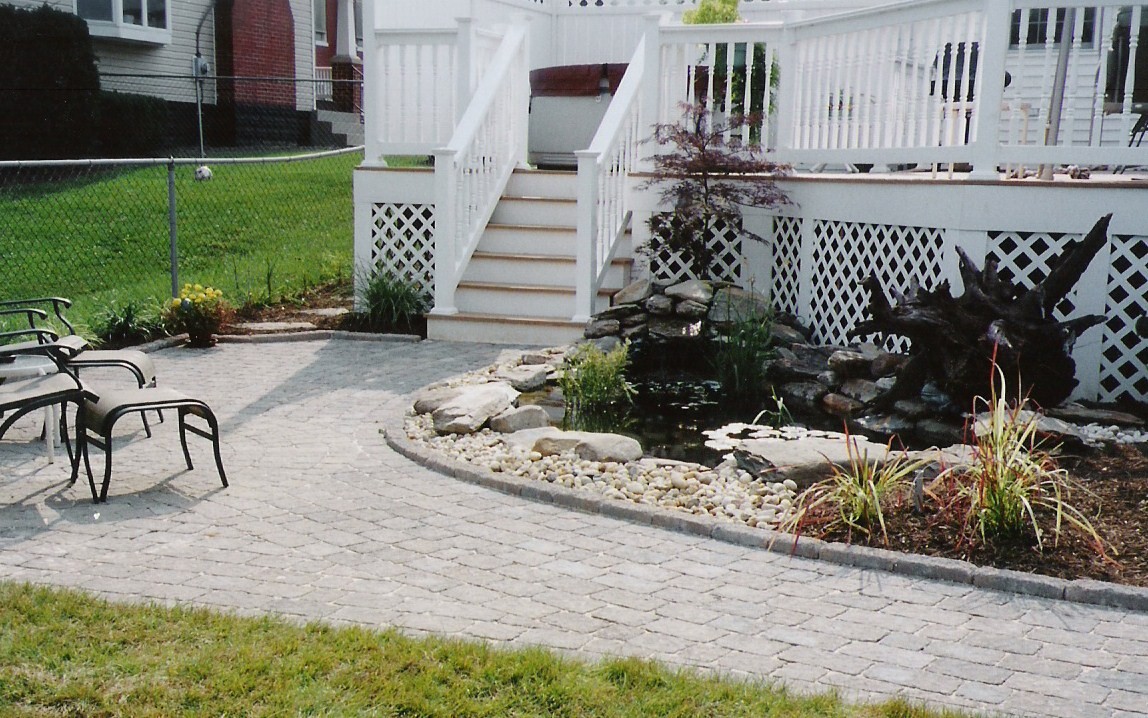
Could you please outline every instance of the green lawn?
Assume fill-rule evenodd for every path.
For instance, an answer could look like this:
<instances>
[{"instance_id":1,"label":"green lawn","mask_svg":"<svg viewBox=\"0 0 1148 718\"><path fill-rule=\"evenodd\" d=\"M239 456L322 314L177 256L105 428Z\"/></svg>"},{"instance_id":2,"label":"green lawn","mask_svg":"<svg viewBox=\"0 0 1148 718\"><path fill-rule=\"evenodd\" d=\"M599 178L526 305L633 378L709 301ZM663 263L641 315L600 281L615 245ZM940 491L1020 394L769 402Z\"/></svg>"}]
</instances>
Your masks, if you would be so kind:
<instances>
[{"instance_id":1,"label":"green lawn","mask_svg":"<svg viewBox=\"0 0 1148 718\"><path fill-rule=\"evenodd\" d=\"M0 716L440 716L448 718L467 716L615 716L619 717L696 716L930 718L943 715L898 701L862 707L846 704L833 696L797 697L762 685L705 677L627 658L586 665L539 649L508 651L480 643L438 639L414 640L395 633L237 617L200 609L115 605L75 592L0 583Z\"/></svg>"},{"instance_id":2,"label":"green lawn","mask_svg":"<svg viewBox=\"0 0 1148 718\"><path fill-rule=\"evenodd\" d=\"M164 166L108 172L47 171L37 178L22 170L0 176L0 298L50 294L68 296L76 301L75 316L85 321L109 305L137 301L156 303L170 296L167 179ZM180 166L176 178L179 268L180 279L220 287L232 303L273 300L321 282L347 278L352 272L353 221L352 170L362 159L357 153L295 163L212 166L214 178L206 182L193 181L194 167Z\"/></svg>"}]
</instances>

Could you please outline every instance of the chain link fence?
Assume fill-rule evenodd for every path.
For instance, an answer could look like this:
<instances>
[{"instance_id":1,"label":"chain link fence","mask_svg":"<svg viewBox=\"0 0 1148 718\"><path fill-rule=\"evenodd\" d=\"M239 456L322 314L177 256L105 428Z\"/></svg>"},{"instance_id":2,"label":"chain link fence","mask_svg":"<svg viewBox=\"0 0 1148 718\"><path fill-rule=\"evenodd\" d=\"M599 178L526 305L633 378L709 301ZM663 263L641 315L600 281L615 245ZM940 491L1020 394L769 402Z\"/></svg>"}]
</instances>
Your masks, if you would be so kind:
<instances>
[{"instance_id":1,"label":"chain link fence","mask_svg":"<svg viewBox=\"0 0 1148 718\"><path fill-rule=\"evenodd\" d=\"M352 265L353 231L352 170L362 159L361 147L302 155L237 158L0 162L0 299L53 295L69 297L76 302L72 315L88 323L108 309L134 303L139 307L159 306L171 295L175 283L192 282L221 288L231 303L264 302L292 295L320 283L349 278Z\"/></svg>"}]
</instances>

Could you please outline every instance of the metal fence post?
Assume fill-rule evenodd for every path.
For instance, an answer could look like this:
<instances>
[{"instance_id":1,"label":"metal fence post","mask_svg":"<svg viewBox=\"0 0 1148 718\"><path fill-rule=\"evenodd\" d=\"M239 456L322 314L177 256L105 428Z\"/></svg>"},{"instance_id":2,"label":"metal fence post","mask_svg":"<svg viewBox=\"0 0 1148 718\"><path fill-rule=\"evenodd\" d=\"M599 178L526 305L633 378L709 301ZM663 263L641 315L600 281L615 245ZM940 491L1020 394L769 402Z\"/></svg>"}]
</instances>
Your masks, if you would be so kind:
<instances>
[{"instance_id":1,"label":"metal fence post","mask_svg":"<svg viewBox=\"0 0 1148 718\"><path fill-rule=\"evenodd\" d=\"M176 209L175 166L174 158L169 158L167 179L168 201L169 247L171 284L171 294L173 298L179 297L178 284L177 228Z\"/></svg>"}]
</instances>

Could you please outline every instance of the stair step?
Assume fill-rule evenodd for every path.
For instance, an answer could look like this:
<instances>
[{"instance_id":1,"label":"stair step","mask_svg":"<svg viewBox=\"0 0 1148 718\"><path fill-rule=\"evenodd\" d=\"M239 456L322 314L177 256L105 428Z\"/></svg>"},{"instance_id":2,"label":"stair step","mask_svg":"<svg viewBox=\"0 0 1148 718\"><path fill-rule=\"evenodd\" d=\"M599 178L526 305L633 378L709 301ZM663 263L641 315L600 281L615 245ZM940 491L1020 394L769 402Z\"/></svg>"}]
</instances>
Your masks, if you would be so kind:
<instances>
[{"instance_id":1,"label":"stair step","mask_svg":"<svg viewBox=\"0 0 1148 718\"><path fill-rule=\"evenodd\" d=\"M529 225L492 224L488 224L479 246L480 250L495 253L543 255L552 256L576 256L576 230L572 228Z\"/></svg>"},{"instance_id":2,"label":"stair step","mask_svg":"<svg viewBox=\"0 0 1148 718\"><path fill-rule=\"evenodd\" d=\"M499 224L544 226L577 228L577 201L572 199L563 199L523 197L504 195L497 204L490 221Z\"/></svg>"},{"instance_id":3,"label":"stair step","mask_svg":"<svg viewBox=\"0 0 1148 718\"><path fill-rule=\"evenodd\" d=\"M536 197L562 199L577 199L577 172L570 172L516 169L512 174L505 190L505 195L521 197Z\"/></svg>"},{"instance_id":4,"label":"stair step","mask_svg":"<svg viewBox=\"0 0 1148 718\"><path fill-rule=\"evenodd\" d=\"M428 315L427 320L428 339L433 340L543 346L558 346L572 343L582 337L586 325L566 319L546 319L515 317L467 312L461 312L454 315Z\"/></svg>"},{"instance_id":5,"label":"stair step","mask_svg":"<svg viewBox=\"0 0 1148 718\"><path fill-rule=\"evenodd\" d=\"M463 281L494 283L527 279L532 284L561 287L568 287L574 284L577 259L569 256L538 254L504 253L476 251L463 276ZM631 260L620 258L612 261L603 281L604 285L617 289L622 287Z\"/></svg>"},{"instance_id":6,"label":"stair step","mask_svg":"<svg viewBox=\"0 0 1148 718\"><path fill-rule=\"evenodd\" d=\"M554 319L568 319L574 315L575 301L575 291L573 287L560 287L499 282L461 281L458 286L455 302L460 311L497 316L515 316L527 318ZM601 288L598 294L595 311L608 307L610 296L618 290L614 288Z\"/></svg>"}]
</instances>

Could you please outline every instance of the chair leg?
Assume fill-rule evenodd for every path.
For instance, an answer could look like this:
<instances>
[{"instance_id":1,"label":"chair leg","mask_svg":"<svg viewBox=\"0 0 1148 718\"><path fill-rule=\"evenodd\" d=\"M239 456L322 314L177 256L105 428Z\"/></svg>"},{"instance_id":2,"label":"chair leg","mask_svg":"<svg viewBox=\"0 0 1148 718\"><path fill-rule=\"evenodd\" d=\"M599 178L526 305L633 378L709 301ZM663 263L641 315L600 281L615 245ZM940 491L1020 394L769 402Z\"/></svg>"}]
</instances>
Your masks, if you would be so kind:
<instances>
[{"instance_id":1,"label":"chair leg","mask_svg":"<svg viewBox=\"0 0 1148 718\"><path fill-rule=\"evenodd\" d=\"M109 489L112 469L112 457L113 441L111 433L111 428L109 425L107 434L104 438L105 464L105 472L99 498L97 503L102 503L106 502L107 494Z\"/></svg>"},{"instance_id":2,"label":"chair leg","mask_svg":"<svg viewBox=\"0 0 1148 718\"><path fill-rule=\"evenodd\" d=\"M93 503L98 503L99 499L90 460L90 451L89 446L91 443L86 435L86 429L82 441L82 456L89 485L93 500Z\"/></svg>"},{"instance_id":3,"label":"chair leg","mask_svg":"<svg viewBox=\"0 0 1148 718\"><path fill-rule=\"evenodd\" d=\"M180 408L178 411L179 434L183 452L188 470L194 469L188 448L187 439L187 430L186 419L188 412L185 408Z\"/></svg>"},{"instance_id":4,"label":"chair leg","mask_svg":"<svg viewBox=\"0 0 1148 718\"><path fill-rule=\"evenodd\" d=\"M218 422L213 412L208 411L207 419L211 432L211 438L213 445L214 456L223 487L228 487L228 483L221 458L219 430Z\"/></svg>"}]
</instances>

